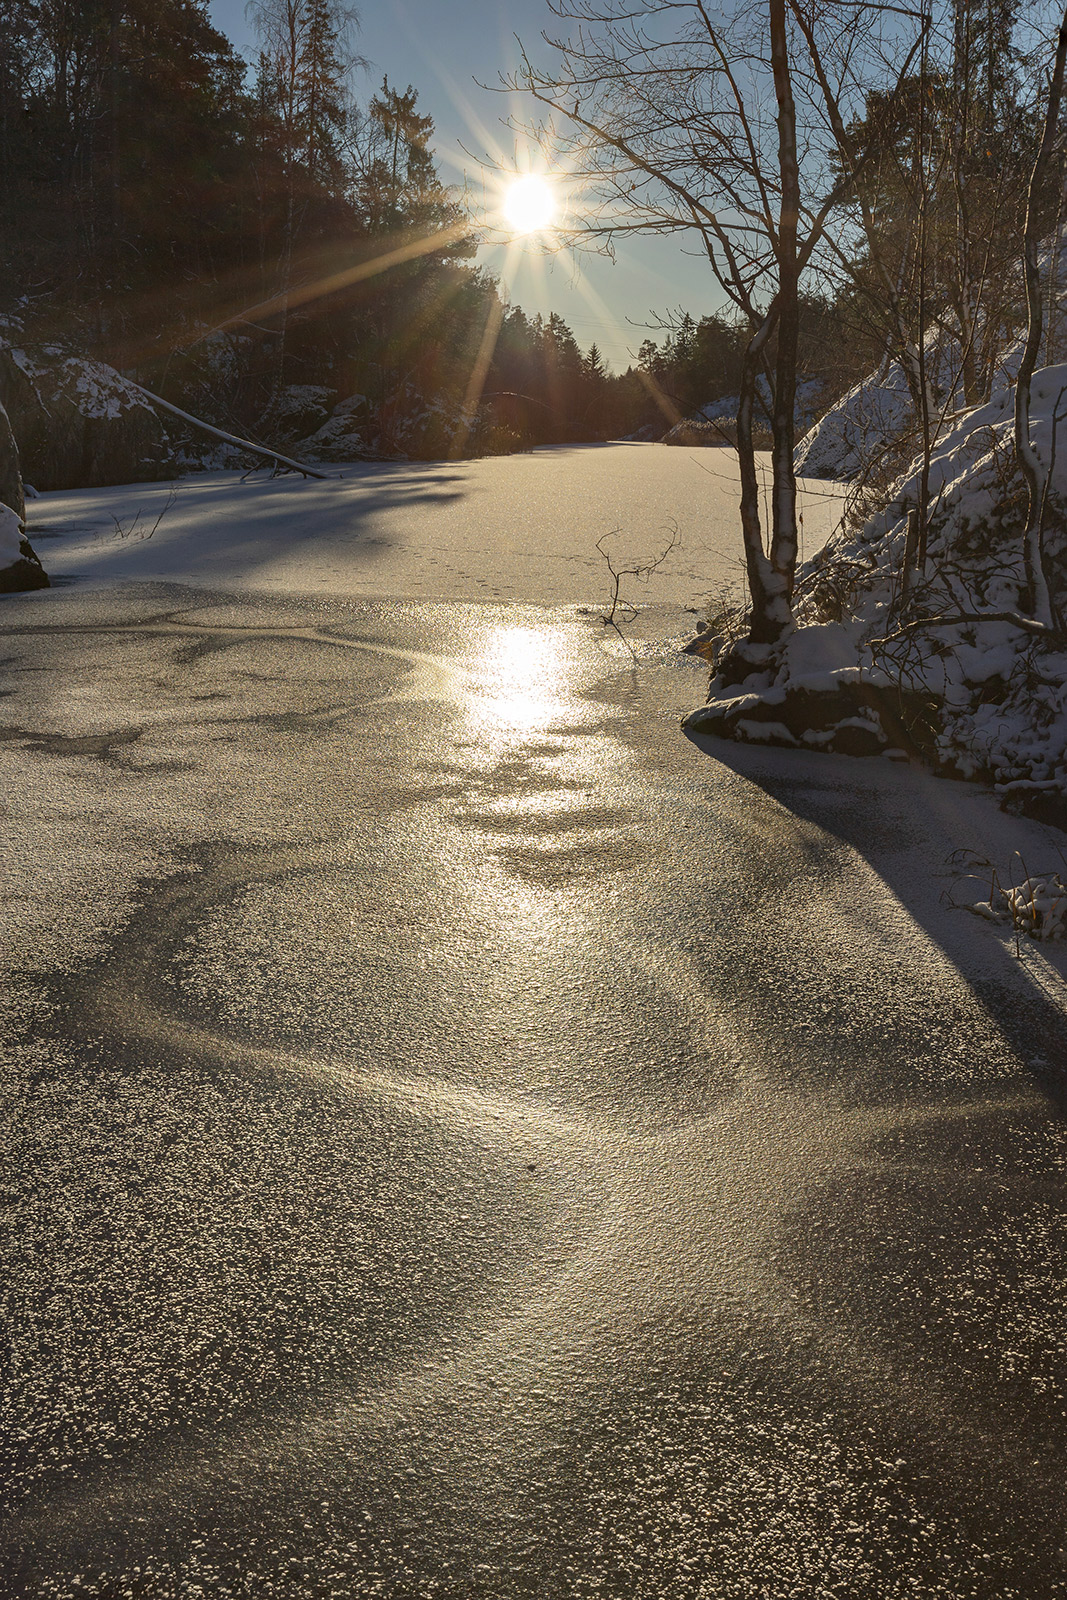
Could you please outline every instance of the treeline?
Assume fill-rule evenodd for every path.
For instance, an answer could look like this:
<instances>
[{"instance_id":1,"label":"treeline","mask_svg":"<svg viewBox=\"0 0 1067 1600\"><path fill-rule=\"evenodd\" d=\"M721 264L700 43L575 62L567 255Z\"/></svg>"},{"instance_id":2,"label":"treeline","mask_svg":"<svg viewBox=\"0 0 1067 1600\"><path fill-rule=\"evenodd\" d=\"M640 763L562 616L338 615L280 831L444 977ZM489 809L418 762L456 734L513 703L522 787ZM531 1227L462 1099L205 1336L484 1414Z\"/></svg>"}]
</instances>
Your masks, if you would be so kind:
<instances>
[{"instance_id":1,"label":"treeline","mask_svg":"<svg viewBox=\"0 0 1067 1600\"><path fill-rule=\"evenodd\" d=\"M0 158L3 297L37 334L64 338L168 393L193 393L224 421L267 430L283 392L294 383L383 397L407 384L432 394L462 387L496 293L490 279L468 265L477 245L471 227L437 176L428 146L433 124L418 113L415 94L385 84L364 110L347 92L352 62L344 12L328 0L270 0L256 8L261 51L252 80L229 42L211 25L203 0L16 0L0 37Z\"/></svg>"},{"instance_id":2,"label":"treeline","mask_svg":"<svg viewBox=\"0 0 1067 1600\"><path fill-rule=\"evenodd\" d=\"M352 97L354 15L337 0L258 0L252 12L261 48L252 73L209 19L205 0L12 0L0 36L0 310L17 313L26 338L96 356L225 428L275 442L308 435L338 401L363 396L358 425L370 448L432 456L631 435L655 437L710 398L735 391L743 333L723 316L683 317L657 341L647 340L627 373L610 374L596 345L583 352L561 316L532 316L503 303L493 277L476 266L477 232L455 195L441 183L431 151L433 120L420 112L416 91L384 82L363 106Z\"/></svg>"},{"instance_id":3,"label":"treeline","mask_svg":"<svg viewBox=\"0 0 1067 1600\"><path fill-rule=\"evenodd\" d=\"M261 50L252 73L209 19L205 0L11 0L0 36L0 310L16 314L25 337L98 357L222 425L258 437L305 433L340 398L364 396L363 426L383 451L404 445L426 455L596 437L639 427L650 405L638 381L609 377L595 346L584 354L560 316L530 318L502 303L494 278L472 263L479 241L468 215L439 178L431 151L433 121L420 112L415 90L384 83L364 106L352 98L354 15L335 0L258 0L253 12Z\"/></svg>"},{"instance_id":4,"label":"treeline","mask_svg":"<svg viewBox=\"0 0 1067 1600\"><path fill-rule=\"evenodd\" d=\"M277 442L306 437L338 403L359 395L358 427L369 449L436 456L629 435L655 437L711 400L740 392L753 323L741 306L697 319L683 314L642 346L628 371L610 375L595 344L583 352L562 317L532 317L504 303L494 278L476 265L477 231L456 195L440 181L431 150L433 126L413 90L385 83L362 105L352 97L355 14L340 0L255 0L259 56L251 71L209 19L205 0L9 0L0 34L0 311L16 312L27 339L93 354L225 428ZM1018 233L1035 117L1020 84L1011 0L958 0L956 53L948 72L917 60L892 95L872 89L833 153L842 215L799 295L797 337L799 375L819 379L829 401L892 351L906 364L915 397L938 401L916 363L927 328L939 322L963 336L966 395L981 398L1007 331L1019 321ZM763 348L764 371L775 370L777 333ZM847 240L845 263L833 256L835 239Z\"/></svg>"}]
</instances>

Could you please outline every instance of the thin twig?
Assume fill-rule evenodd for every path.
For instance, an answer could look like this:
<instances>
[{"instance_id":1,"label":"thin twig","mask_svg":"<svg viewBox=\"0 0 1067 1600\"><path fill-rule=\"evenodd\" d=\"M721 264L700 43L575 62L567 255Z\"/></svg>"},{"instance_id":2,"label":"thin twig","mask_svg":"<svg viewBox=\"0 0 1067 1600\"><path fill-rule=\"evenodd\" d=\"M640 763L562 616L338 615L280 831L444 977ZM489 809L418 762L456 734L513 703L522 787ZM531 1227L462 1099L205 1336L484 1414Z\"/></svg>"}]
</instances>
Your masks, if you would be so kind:
<instances>
[{"instance_id":1,"label":"thin twig","mask_svg":"<svg viewBox=\"0 0 1067 1600\"><path fill-rule=\"evenodd\" d=\"M615 618L620 606L631 613L626 621L632 621L639 608L621 598L621 585L624 578L647 579L659 568L679 542L678 525L671 524L671 537L659 555L650 560L636 563L628 567L616 568L609 552L605 547L605 541L622 531L616 528L601 536L595 543L595 547L604 559L613 583L610 605L607 614L601 617L602 622L613 629L627 647L636 665L638 658L632 646L622 633Z\"/></svg>"}]
</instances>

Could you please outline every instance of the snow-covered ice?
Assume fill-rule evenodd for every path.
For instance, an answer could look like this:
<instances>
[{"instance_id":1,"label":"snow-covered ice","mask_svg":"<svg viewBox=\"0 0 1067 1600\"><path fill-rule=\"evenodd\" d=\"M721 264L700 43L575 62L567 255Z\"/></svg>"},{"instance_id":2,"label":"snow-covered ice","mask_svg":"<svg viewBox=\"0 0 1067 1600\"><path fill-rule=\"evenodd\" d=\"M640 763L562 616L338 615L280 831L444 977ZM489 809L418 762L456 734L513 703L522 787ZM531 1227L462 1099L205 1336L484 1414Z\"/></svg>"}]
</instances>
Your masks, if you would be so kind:
<instances>
[{"instance_id":1,"label":"snow-covered ice","mask_svg":"<svg viewBox=\"0 0 1067 1600\"><path fill-rule=\"evenodd\" d=\"M192 475L174 486L153 484L43 494L29 510L29 531L50 575L93 583L165 579L264 591L428 599L518 599L547 604L600 601L609 593L610 577L595 540L619 529L613 550L620 560L647 560L662 550L676 524L679 543L647 583L626 582L626 598L697 606L742 575L737 513L739 489L735 459L730 451L704 452L630 443L552 448L518 455L449 463L357 463L338 468L337 478L322 482L260 474L244 482L236 472ZM835 524L843 494L836 486L800 484L808 550L822 545ZM146 536L170 498L172 502L155 532Z\"/></svg>"}]
</instances>

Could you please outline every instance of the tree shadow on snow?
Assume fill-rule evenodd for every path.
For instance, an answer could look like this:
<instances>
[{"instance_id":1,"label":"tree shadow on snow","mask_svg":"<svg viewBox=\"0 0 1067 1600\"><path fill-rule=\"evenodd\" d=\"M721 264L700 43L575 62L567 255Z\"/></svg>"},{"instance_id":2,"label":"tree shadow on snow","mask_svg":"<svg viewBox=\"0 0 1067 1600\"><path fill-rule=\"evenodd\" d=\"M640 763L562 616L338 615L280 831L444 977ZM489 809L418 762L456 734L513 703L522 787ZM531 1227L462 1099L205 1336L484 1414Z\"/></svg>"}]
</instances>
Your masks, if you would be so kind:
<instances>
[{"instance_id":1,"label":"tree shadow on snow","mask_svg":"<svg viewBox=\"0 0 1067 1600\"><path fill-rule=\"evenodd\" d=\"M243 482L238 474L192 474L174 485L165 482L61 493L68 504L60 509L52 498L40 503L39 515L48 517L48 535L61 541L79 541L85 554L86 576L103 577L129 570L132 558L148 577L181 568L209 570L213 561L238 562L250 572L321 542L345 562L373 563L401 543L382 523L390 513L427 507L443 509L473 492L474 487L457 463L386 462L339 465L328 480L302 479L294 475L253 477Z\"/></svg>"}]
</instances>

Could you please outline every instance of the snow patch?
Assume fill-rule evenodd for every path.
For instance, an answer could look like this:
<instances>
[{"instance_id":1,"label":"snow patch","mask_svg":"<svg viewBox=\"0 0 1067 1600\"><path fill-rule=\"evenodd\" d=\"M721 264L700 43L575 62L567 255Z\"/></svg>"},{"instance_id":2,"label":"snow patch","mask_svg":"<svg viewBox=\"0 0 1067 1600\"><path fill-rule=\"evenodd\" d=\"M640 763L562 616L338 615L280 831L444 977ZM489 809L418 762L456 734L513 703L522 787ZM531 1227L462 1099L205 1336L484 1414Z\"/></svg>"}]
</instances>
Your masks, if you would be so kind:
<instances>
[{"instance_id":1,"label":"snow patch","mask_svg":"<svg viewBox=\"0 0 1067 1600\"><path fill-rule=\"evenodd\" d=\"M801 440L796 449L794 463L797 474L822 479L849 480L860 476L873 453L904 433L912 423L912 407L906 379L899 365L892 362L882 373L859 383L846 393Z\"/></svg>"},{"instance_id":2,"label":"snow patch","mask_svg":"<svg viewBox=\"0 0 1067 1600\"><path fill-rule=\"evenodd\" d=\"M21 558L22 523L13 509L0 501L0 569L8 567Z\"/></svg>"}]
</instances>

